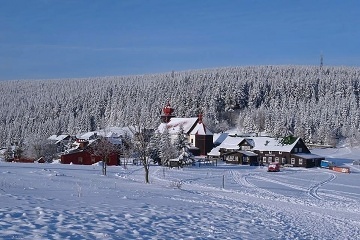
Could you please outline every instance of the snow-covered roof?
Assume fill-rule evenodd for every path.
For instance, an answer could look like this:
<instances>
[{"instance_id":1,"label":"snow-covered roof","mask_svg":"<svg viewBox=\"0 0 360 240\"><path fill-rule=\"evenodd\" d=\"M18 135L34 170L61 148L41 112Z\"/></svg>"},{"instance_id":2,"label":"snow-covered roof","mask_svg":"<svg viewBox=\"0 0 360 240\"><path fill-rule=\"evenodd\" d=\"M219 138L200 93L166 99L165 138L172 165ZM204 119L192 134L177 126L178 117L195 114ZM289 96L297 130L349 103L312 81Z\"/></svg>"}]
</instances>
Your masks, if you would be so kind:
<instances>
[{"instance_id":1,"label":"snow-covered roof","mask_svg":"<svg viewBox=\"0 0 360 240\"><path fill-rule=\"evenodd\" d=\"M75 136L79 139L89 140L90 139L94 136L98 134L98 132L94 131L93 132L89 132L81 134L82 135L79 135Z\"/></svg>"},{"instance_id":2,"label":"snow-covered roof","mask_svg":"<svg viewBox=\"0 0 360 240\"><path fill-rule=\"evenodd\" d=\"M213 135L213 134L204 124L199 122L200 123L196 124L192 131L191 131L190 135Z\"/></svg>"},{"instance_id":3,"label":"snow-covered roof","mask_svg":"<svg viewBox=\"0 0 360 240\"><path fill-rule=\"evenodd\" d=\"M111 131L105 134L106 139L107 138L119 138L120 137L119 134Z\"/></svg>"},{"instance_id":4,"label":"snow-covered roof","mask_svg":"<svg viewBox=\"0 0 360 240\"><path fill-rule=\"evenodd\" d=\"M57 140L57 135L50 135L52 136L48 137L48 140Z\"/></svg>"},{"instance_id":5,"label":"snow-covered roof","mask_svg":"<svg viewBox=\"0 0 360 240\"><path fill-rule=\"evenodd\" d=\"M111 143L115 145L121 145L122 143L122 139L120 138L116 138L108 137L107 140Z\"/></svg>"},{"instance_id":6,"label":"snow-covered roof","mask_svg":"<svg viewBox=\"0 0 360 240\"><path fill-rule=\"evenodd\" d=\"M60 135L50 135L52 136L48 137L48 140L59 142L63 140L68 137L70 136L67 134L62 134Z\"/></svg>"},{"instance_id":7,"label":"snow-covered roof","mask_svg":"<svg viewBox=\"0 0 360 240\"><path fill-rule=\"evenodd\" d=\"M214 148L208 153L207 154L207 155L212 156L220 156L220 151L219 153L220 147L219 146Z\"/></svg>"},{"instance_id":8,"label":"snow-covered roof","mask_svg":"<svg viewBox=\"0 0 360 240\"><path fill-rule=\"evenodd\" d=\"M248 138L251 139L253 141L254 145L253 150L264 151L277 151L290 152L294 147L300 138L298 138L291 144L282 144L281 142L282 138L261 137L251 137L253 138Z\"/></svg>"},{"instance_id":9,"label":"snow-covered roof","mask_svg":"<svg viewBox=\"0 0 360 240\"><path fill-rule=\"evenodd\" d=\"M239 143L243 141L245 139L242 137L237 137L231 136L227 136L227 138L218 146L219 148L230 149L239 149Z\"/></svg>"},{"instance_id":10,"label":"snow-covered roof","mask_svg":"<svg viewBox=\"0 0 360 240\"><path fill-rule=\"evenodd\" d=\"M227 138L228 134L229 133L214 133L214 138L213 136L214 141L212 142L216 145L219 145L220 144Z\"/></svg>"},{"instance_id":11,"label":"snow-covered roof","mask_svg":"<svg viewBox=\"0 0 360 240\"><path fill-rule=\"evenodd\" d=\"M76 141L72 144L72 148L66 150L65 153L65 154L70 153L77 152L75 151L80 151L80 143ZM88 146L95 142L97 140L89 140L88 145L86 146Z\"/></svg>"},{"instance_id":12,"label":"snow-covered roof","mask_svg":"<svg viewBox=\"0 0 360 240\"><path fill-rule=\"evenodd\" d=\"M132 137L134 132L135 132L133 127L108 127L110 128L102 129L101 129L97 131L88 132L76 135L77 138L79 139L83 139L88 140L94 138L94 136L100 136L108 138L119 138L122 136L128 135L128 136Z\"/></svg>"},{"instance_id":13,"label":"snow-covered roof","mask_svg":"<svg viewBox=\"0 0 360 240\"><path fill-rule=\"evenodd\" d=\"M158 128L159 132L162 133L164 132L165 128L167 128L169 132L169 134L173 135L178 133L180 129L181 124L182 125L185 133L189 133L192 128L196 123L198 119L199 118L171 118L169 122L170 123L161 123Z\"/></svg>"},{"instance_id":14,"label":"snow-covered roof","mask_svg":"<svg viewBox=\"0 0 360 240\"><path fill-rule=\"evenodd\" d=\"M213 149L216 152L210 151L212 152L211 153L219 152L217 151L222 148L225 149L231 149L235 150L239 149L239 145L244 139L253 147L252 150L265 151L277 151L290 152L294 147L299 140L301 138L297 138L292 144L282 144L281 142L282 138L260 137L246 137L232 136L228 135L224 141L215 149Z\"/></svg>"}]
</instances>

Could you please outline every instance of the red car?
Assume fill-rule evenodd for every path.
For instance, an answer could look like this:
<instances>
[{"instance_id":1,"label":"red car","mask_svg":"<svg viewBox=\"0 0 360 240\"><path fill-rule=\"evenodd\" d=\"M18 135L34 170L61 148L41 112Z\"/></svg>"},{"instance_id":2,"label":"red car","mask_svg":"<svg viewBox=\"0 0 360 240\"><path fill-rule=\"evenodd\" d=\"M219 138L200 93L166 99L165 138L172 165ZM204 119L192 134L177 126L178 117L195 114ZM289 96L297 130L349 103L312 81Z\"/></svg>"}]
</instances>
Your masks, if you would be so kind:
<instances>
[{"instance_id":1,"label":"red car","mask_svg":"<svg viewBox=\"0 0 360 240\"><path fill-rule=\"evenodd\" d=\"M268 166L268 172L279 172L280 170L280 164L278 163L270 163Z\"/></svg>"}]
</instances>

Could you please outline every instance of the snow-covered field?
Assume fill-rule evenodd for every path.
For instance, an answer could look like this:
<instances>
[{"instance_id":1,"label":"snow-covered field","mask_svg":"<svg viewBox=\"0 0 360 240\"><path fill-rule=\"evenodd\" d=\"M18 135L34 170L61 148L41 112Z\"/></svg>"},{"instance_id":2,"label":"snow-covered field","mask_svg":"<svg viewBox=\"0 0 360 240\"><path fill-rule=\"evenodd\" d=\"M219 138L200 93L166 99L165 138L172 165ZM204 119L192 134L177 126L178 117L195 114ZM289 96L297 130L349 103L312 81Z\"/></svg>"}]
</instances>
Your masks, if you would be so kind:
<instances>
[{"instance_id":1,"label":"snow-covered field","mask_svg":"<svg viewBox=\"0 0 360 240\"><path fill-rule=\"evenodd\" d=\"M359 151L344 148L319 150L312 151L332 158L339 164L350 166L352 173L348 174L335 172L325 169L312 169L286 168L277 173L268 173L264 167L255 167L219 164L215 166L190 167L181 169L170 169L157 166L151 166L150 184L144 184L144 170L139 166L128 165L126 169L122 167L108 167L108 176L101 176L101 166L87 166L52 164L38 164L0 163L0 239L360 239L360 167L351 165L351 159L357 158Z\"/></svg>"}]
</instances>

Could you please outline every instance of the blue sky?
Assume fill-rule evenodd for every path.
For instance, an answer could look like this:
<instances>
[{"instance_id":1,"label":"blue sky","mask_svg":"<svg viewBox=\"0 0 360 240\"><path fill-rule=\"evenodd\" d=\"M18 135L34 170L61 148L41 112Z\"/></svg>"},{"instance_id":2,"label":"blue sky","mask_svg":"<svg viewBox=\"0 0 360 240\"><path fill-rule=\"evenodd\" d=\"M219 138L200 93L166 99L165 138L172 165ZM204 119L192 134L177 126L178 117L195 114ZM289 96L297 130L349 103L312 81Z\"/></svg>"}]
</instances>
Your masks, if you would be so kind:
<instances>
[{"instance_id":1,"label":"blue sky","mask_svg":"<svg viewBox=\"0 0 360 240\"><path fill-rule=\"evenodd\" d=\"M268 65L319 65L321 53L324 58L324 65L360 66L360 0L328 0L304 0L300 1L282 0L261 1L221 0L44 0L0 0L0 80L62 78L143 74L229 66Z\"/></svg>"}]
</instances>

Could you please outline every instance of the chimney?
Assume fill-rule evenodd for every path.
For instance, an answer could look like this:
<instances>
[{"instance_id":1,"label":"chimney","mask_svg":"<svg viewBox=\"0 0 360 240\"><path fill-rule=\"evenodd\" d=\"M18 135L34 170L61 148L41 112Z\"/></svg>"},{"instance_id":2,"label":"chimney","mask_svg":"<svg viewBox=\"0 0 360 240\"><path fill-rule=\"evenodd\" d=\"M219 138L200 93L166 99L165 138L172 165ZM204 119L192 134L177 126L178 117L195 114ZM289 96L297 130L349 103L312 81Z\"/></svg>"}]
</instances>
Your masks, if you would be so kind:
<instances>
[{"instance_id":1,"label":"chimney","mask_svg":"<svg viewBox=\"0 0 360 240\"><path fill-rule=\"evenodd\" d=\"M79 144L79 148L82 149L84 149L88 144L89 142L87 140L83 139L78 139L76 140Z\"/></svg>"}]
</instances>

